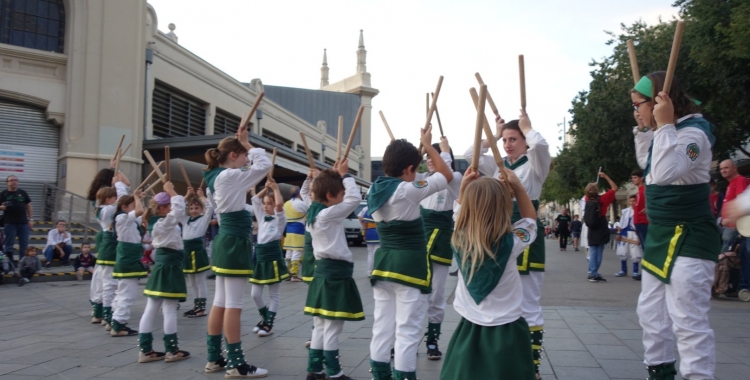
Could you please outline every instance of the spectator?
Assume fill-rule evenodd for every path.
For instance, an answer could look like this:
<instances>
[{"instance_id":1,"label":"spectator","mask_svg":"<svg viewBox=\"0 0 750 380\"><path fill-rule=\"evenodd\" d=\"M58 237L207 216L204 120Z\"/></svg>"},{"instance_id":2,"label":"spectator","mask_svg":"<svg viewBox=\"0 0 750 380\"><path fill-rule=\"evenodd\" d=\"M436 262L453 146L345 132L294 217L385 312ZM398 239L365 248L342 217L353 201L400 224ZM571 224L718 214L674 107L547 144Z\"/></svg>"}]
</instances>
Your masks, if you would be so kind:
<instances>
[{"instance_id":1,"label":"spectator","mask_svg":"<svg viewBox=\"0 0 750 380\"><path fill-rule=\"evenodd\" d=\"M636 170L631 173L631 179L634 185L639 189L636 198L636 205L634 209L633 221L638 239L640 242L642 250L645 252L645 245L648 229L648 220L646 212L645 183L643 170Z\"/></svg>"},{"instance_id":2,"label":"spectator","mask_svg":"<svg viewBox=\"0 0 750 380\"><path fill-rule=\"evenodd\" d=\"M717 223L721 224L721 212L725 194L718 191L718 187L716 181L713 179L710 180L711 191L709 195L710 202L713 215L717 219Z\"/></svg>"},{"instance_id":3,"label":"spectator","mask_svg":"<svg viewBox=\"0 0 750 380\"><path fill-rule=\"evenodd\" d=\"M566 251L568 243L568 238L570 234L570 230L569 230L571 219L567 209L563 208L560 215L559 214L555 220L555 227L559 235L559 239L560 251Z\"/></svg>"},{"instance_id":4,"label":"spectator","mask_svg":"<svg viewBox=\"0 0 750 380\"><path fill-rule=\"evenodd\" d=\"M19 281L18 286L22 286L29 282L36 272L41 271L41 262L37 255L37 249L34 247L28 247L26 250L26 256L22 258L19 262L19 274L21 278Z\"/></svg>"},{"instance_id":5,"label":"spectator","mask_svg":"<svg viewBox=\"0 0 750 380\"><path fill-rule=\"evenodd\" d=\"M571 223L571 231L573 239L574 247L574 251L579 251L579 245L582 229L582 223L579 219L579 215L574 215L573 221Z\"/></svg>"},{"instance_id":6,"label":"spectator","mask_svg":"<svg viewBox=\"0 0 750 380\"><path fill-rule=\"evenodd\" d=\"M28 246L30 230L33 228L33 211L30 198L26 192L18 187L19 183L17 176L8 176L6 179L7 190L0 192L0 210L4 210L5 253L12 261L13 255L13 248L17 236L19 244L19 262Z\"/></svg>"},{"instance_id":7,"label":"spectator","mask_svg":"<svg viewBox=\"0 0 750 380\"><path fill-rule=\"evenodd\" d=\"M46 259L45 269L50 269L53 256L58 256L61 260L63 266L69 266L69 258L72 252L72 241L70 233L66 232L67 223L63 220L59 220L56 224L56 228L49 231L47 239L47 244L44 250L44 255Z\"/></svg>"},{"instance_id":8,"label":"spectator","mask_svg":"<svg viewBox=\"0 0 750 380\"><path fill-rule=\"evenodd\" d=\"M610 234L609 227L606 217L607 210L610 205L615 199L615 194L618 187L605 173L600 172L599 176L606 179L610 185L611 189L600 196L598 187L596 183L591 183L586 186L585 192L587 199L584 211L584 222L588 229L588 234L587 238L589 250L589 273L588 280L591 282L607 282L598 272L602 259L604 247L610 241Z\"/></svg>"},{"instance_id":9,"label":"spectator","mask_svg":"<svg viewBox=\"0 0 750 380\"><path fill-rule=\"evenodd\" d=\"M76 276L78 281L82 281L85 272L93 273L96 261L96 257L91 254L91 247L89 242L84 242L81 246L81 254L76 257L74 261L74 268L76 272Z\"/></svg>"},{"instance_id":10,"label":"spectator","mask_svg":"<svg viewBox=\"0 0 750 380\"><path fill-rule=\"evenodd\" d=\"M729 182L723 202L731 202L746 189L750 185L750 181L745 177L738 174L737 168L734 162L728 159L721 162L720 167L720 173ZM745 238L741 238L738 253L741 264L741 269L739 289L739 293L741 300L750 299L750 253L746 248ZM723 246L722 253L729 252L732 244L739 236L734 222L722 221L722 234Z\"/></svg>"}]
</instances>

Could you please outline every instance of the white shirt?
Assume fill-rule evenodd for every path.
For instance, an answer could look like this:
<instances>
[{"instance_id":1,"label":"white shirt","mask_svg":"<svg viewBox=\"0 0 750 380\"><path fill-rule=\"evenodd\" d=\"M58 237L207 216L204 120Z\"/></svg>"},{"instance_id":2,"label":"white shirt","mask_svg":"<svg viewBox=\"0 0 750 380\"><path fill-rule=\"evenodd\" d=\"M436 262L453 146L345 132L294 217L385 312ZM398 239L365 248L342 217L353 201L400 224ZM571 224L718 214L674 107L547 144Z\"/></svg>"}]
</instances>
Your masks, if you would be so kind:
<instances>
[{"instance_id":1,"label":"white shirt","mask_svg":"<svg viewBox=\"0 0 750 380\"><path fill-rule=\"evenodd\" d=\"M309 206L312 202L311 196L310 187L312 181L308 178L304 182L300 189L300 196L304 202L305 204Z\"/></svg>"},{"instance_id":2,"label":"white shirt","mask_svg":"<svg viewBox=\"0 0 750 380\"><path fill-rule=\"evenodd\" d=\"M420 208L420 202L424 199L437 192L446 189L448 185L446 178L440 173L435 173L421 181L408 182L402 181L398 186L393 195L376 211L372 214L373 218L376 222L387 222L395 220L413 221L421 217Z\"/></svg>"},{"instance_id":3,"label":"white shirt","mask_svg":"<svg viewBox=\"0 0 750 380\"><path fill-rule=\"evenodd\" d=\"M142 217L136 217L136 211L132 211L126 214L121 214L116 217L116 225L117 239L119 242L134 243L140 244L142 241L142 237L137 227L142 224Z\"/></svg>"},{"instance_id":4,"label":"white shirt","mask_svg":"<svg viewBox=\"0 0 750 380\"><path fill-rule=\"evenodd\" d=\"M184 246L182 236L179 225L180 220L185 214L185 205L184 198L179 195L171 197L171 211L165 217L158 220L153 227L151 235L153 239L152 245L156 248L167 248L177 250L182 250Z\"/></svg>"},{"instance_id":5,"label":"white shirt","mask_svg":"<svg viewBox=\"0 0 750 380\"><path fill-rule=\"evenodd\" d=\"M65 243L65 245L72 245L72 241L70 233L67 231L60 233L57 228L56 228L49 231L48 236L47 245L46 243L45 249L50 246L54 246L60 243Z\"/></svg>"},{"instance_id":6,"label":"white shirt","mask_svg":"<svg viewBox=\"0 0 750 380\"><path fill-rule=\"evenodd\" d=\"M423 208L438 211L448 211L452 210L454 201L458 198L458 194L462 179L462 174L458 172L453 172L453 179L448 185L446 189L437 192L422 200L420 204ZM450 168L452 161L449 153L442 152L440 156Z\"/></svg>"},{"instance_id":7,"label":"white shirt","mask_svg":"<svg viewBox=\"0 0 750 380\"><path fill-rule=\"evenodd\" d=\"M322 210L317 216L313 225L305 225L312 236L314 255L316 259L328 258L353 262L352 254L348 247L343 222L357 207L360 203L361 197L359 190L354 179L350 177L343 180L345 191L344 200L339 204L328 207Z\"/></svg>"},{"instance_id":8,"label":"white shirt","mask_svg":"<svg viewBox=\"0 0 750 380\"><path fill-rule=\"evenodd\" d=\"M624 229L628 227L633 231L635 231L635 228L633 222L633 217L634 213L632 208L628 207L629 208L622 209L621 214L619 225L619 228Z\"/></svg>"},{"instance_id":9,"label":"white shirt","mask_svg":"<svg viewBox=\"0 0 750 380\"><path fill-rule=\"evenodd\" d=\"M309 207L309 204L304 201L303 199L299 198L291 198L290 201L294 210L299 213L306 214Z\"/></svg>"},{"instance_id":10,"label":"white shirt","mask_svg":"<svg viewBox=\"0 0 750 380\"><path fill-rule=\"evenodd\" d=\"M536 220L524 218L513 224L514 234L514 243L511 253L500 280L494 289L478 305L468 291L461 271L458 272L458 280L453 307L463 317L475 324L486 326L496 326L514 322L522 316L522 307L523 293L520 275L515 264L518 256L529 246L534 242L537 232ZM461 206L456 203L454 207L454 221L457 216ZM528 238L525 242L520 238L519 234ZM516 233L520 230L525 230L525 233Z\"/></svg>"},{"instance_id":11,"label":"white shirt","mask_svg":"<svg viewBox=\"0 0 750 380\"><path fill-rule=\"evenodd\" d=\"M211 216L213 212L213 208L207 200L203 202L204 206L204 213L191 223L188 223L190 216L186 214L181 218L183 240L189 240L197 238L202 238L205 234L212 220Z\"/></svg>"},{"instance_id":12,"label":"white shirt","mask_svg":"<svg viewBox=\"0 0 750 380\"><path fill-rule=\"evenodd\" d=\"M101 210L97 219L100 225L102 231L111 231L114 216L117 210L117 206L116 203L111 205L101 205L100 208ZM128 195L128 186L121 182L116 182L115 187L117 195L117 199Z\"/></svg>"},{"instance_id":13,"label":"white shirt","mask_svg":"<svg viewBox=\"0 0 750 380\"><path fill-rule=\"evenodd\" d=\"M551 157L549 151L549 147L542 135L532 128L525 136L528 147L527 153L518 157L519 160L526 155L529 161L513 170L531 200L538 200L541 194L543 185L550 171ZM496 163L491 155L485 155L489 150L489 148L480 148L481 155L479 162L479 172L487 176L490 172L493 178L497 178L499 174L499 170ZM473 155L473 144L466 152L464 156L467 161L471 162Z\"/></svg>"},{"instance_id":14,"label":"white shirt","mask_svg":"<svg viewBox=\"0 0 750 380\"><path fill-rule=\"evenodd\" d=\"M365 215L368 210L368 208L366 205L360 212L357 216L359 217L357 218L364 218Z\"/></svg>"},{"instance_id":15,"label":"white shirt","mask_svg":"<svg viewBox=\"0 0 750 380\"><path fill-rule=\"evenodd\" d=\"M266 176L271 167L271 163L262 148L253 148L247 153L252 163L250 167L245 167L238 169L226 169L219 174L215 180L214 185L215 194L209 189L207 189L207 197L209 201L218 214L239 211L243 210L246 203L246 195L248 190L256 185Z\"/></svg>"},{"instance_id":16,"label":"white shirt","mask_svg":"<svg viewBox=\"0 0 750 380\"><path fill-rule=\"evenodd\" d=\"M284 211L277 212L273 215L274 219L270 221L265 221L266 214L263 208L263 200L257 196L251 197L252 206L258 225L258 244L263 244L275 241L280 240L284 233L287 221Z\"/></svg>"}]
</instances>

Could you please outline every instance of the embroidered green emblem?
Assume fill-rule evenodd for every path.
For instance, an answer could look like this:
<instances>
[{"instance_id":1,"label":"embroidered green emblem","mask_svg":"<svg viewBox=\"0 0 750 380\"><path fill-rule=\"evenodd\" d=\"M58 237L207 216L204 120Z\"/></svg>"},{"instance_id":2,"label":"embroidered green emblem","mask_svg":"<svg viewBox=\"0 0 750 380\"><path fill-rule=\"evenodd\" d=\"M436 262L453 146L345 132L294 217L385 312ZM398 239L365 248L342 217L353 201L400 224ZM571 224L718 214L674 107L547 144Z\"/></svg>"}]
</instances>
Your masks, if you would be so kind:
<instances>
[{"instance_id":1,"label":"embroidered green emblem","mask_svg":"<svg viewBox=\"0 0 750 380\"><path fill-rule=\"evenodd\" d=\"M416 188L423 188L427 186L428 186L428 182L423 180L419 180L421 181L414 181L413 184Z\"/></svg>"},{"instance_id":2,"label":"embroidered green emblem","mask_svg":"<svg viewBox=\"0 0 750 380\"><path fill-rule=\"evenodd\" d=\"M514 233L520 238L522 242L529 242L530 240L530 234L527 230L522 228L514 229Z\"/></svg>"},{"instance_id":3,"label":"embroidered green emblem","mask_svg":"<svg viewBox=\"0 0 750 380\"><path fill-rule=\"evenodd\" d=\"M688 145L686 149L686 153L691 160L694 161L697 159L700 153L700 149L696 143L692 143Z\"/></svg>"}]
</instances>

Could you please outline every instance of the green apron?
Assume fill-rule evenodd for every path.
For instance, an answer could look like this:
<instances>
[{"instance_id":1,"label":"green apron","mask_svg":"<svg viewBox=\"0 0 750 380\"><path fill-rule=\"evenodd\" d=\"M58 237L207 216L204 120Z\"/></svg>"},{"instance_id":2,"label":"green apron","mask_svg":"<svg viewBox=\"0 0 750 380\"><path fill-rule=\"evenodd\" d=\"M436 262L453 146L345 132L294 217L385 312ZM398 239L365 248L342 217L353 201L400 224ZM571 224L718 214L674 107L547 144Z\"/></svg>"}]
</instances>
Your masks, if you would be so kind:
<instances>
[{"instance_id":1,"label":"green apron","mask_svg":"<svg viewBox=\"0 0 750 380\"><path fill-rule=\"evenodd\" d=\"M94 250L96 250L97 254L101 246L102 242L103 231L99 230L101 231L98 231L94 238L94 247L91 248Z\"/></svg>"},{"instance_id":2,"label":"green apron","mask_svg":"<svg viewBox=\"0 0 750 380\"><path fill-rule=\"evenodd\" d=\"M97 255L97 265L110 266L114 266L116 263L117 251L116 253L118 242L113 232L109 231L104 231L101 236L101 240L97 247L98 252Z\"/></svg>"},{"instance_id":3,"label":"green apron","mask_svg":"<svg viewBox=\"0 0 750 380\"><path fill-rule=\"evenodd\" d=\"M373 269L370 280L373 285L378 281L390 281L419 289L424 294L431 294L431 283L432 277L430 260L427 252L422 217L412 221L395 220L388 222L377 222L377 228L381 241L381 247L375 252Z\"/></svg>"},{"instance_id":4,"label":"green apron","mask_svg":"<svg viewBox=\"0 0 750 380\"><path fill-rule=\"evenodd\" d=\"M181 302L185 301L187 294L187 290L185 278L183 271L183 262L184 252L180 250L176 250L167 248L157 248L155 254L155 263L145 288L144 295L150 297L168 299L176 299Z\"/></svg>"},{"instance_id":5,"label":"green apron","mask_svg":"<svg viewBox=\"0 0 750 380\"><path fill-rule=\"evenodd\" d=\"M451 247L451 238L453 231L453 210L442 211L438 211L427 209L420 207L420 211L424 222L424 231L427 244L427 251L431 261L436 264L447 266L451 265L453 254Z\"/></svg>"},{"instance_id":6,"label":"green apron","mask_svg":"<svg viewBox=\"0 0 750 380\"><path fill-rule=\"evenodd\" d=\"M315 261L315 272L314 277L309 287L304 309L304 314L334 320L360 321L365 319L363 308L359 292L355 282L352 277L354 263L346 261L324 258Z\"/></svg>"},{"instance_id":7,"label":"green apron","mask_svg":"<svg viewBox=\"0 0 750 380\"><path fill-rule=\"evenodd\" d=\"M112 276L119 279L130 278L135 278L137 279L146 277L148 274L147 270L142 266L140 261L143 255L143 246L137 243L118 242L116 250L116 263L114 266Z\"/></svg>"},{"instance_id":8,"label":"green apron","mask_svg":"<svg viewBox=\"0 0 750 380\"><path fill-rule=\"evenodd\" d=\"M716 262L721 250L721 234L711 212L709 200L710 187L707 183L695 185L646 185L646 206L649 223L648 234L645 243L645 250L641 265L643 269L656 277L665 284L669 284L672 270L678 256L708 260Z\"/></svg>"},{"instance_id":9,"label":"green apron","mask_svg":"<svg viewBox=\"0 0 750 380\"><path fill-rule=\"evenodd\" d=\"M252 219L249 212L245 210L235 211L236 212L221 213L220 218L221 222L218 235L216 237L212 246L212 270L217 276L236 277L249 277L253 274L251 230L252 232Z\"/></svg>"},{"instance_id":10,"label":"green apron","mask_svg":"<svg viewBox=\"0 0 750 380\"><path fill-rule=\"evenodd\" d=\"M537 233L536 238L532 244L524 250L522 254L517 257L517 265L520 275L528 275L530 271L543 272L545 271L545 244L543 230L544 232L544 227L537 217ZM511 218L511 222L514 223L522 219L516 201L513 201L513 212ZM534 206L535 210L538 210L539 204L539 200L533 200L532 203Z\"/></svg>"},{"instance_id":11,"label":"green apron","mask_svg":"<svg viewBox=\"0 0 750 380\"><path fill-rule=\"evenodd\" d=\"M256 244L255 249L256 261L253 272L252 277L249 278L249 282L259 285L269 285L278 283L289 277L289 274L283 259L283 254L279 240L275 240L264 244Z\"/></svg>"},{"instance_id":12,"label":"green apron","mask_svg":"<svg viewBox=\"0 0 750 380\"><path fill-rule=\"evenodd\" d=\"M306 231L305 234L302 262L302 269L301 278L305 283L309 283L313 280L315 268L315 259L314 252L312 244L312 237L310 233Z\"/></svg>"},{"instance_id":13,"label":"green apron","mask_svg":"<svg viewBox=\"0 0 750 380\"><path fill-rule=\"evenodd\" d=\"M202 237L187 240L183 240L185 254L186 254L184 262L184 268L183 272L187 274L194 274L203 272L210 269L210 265L208 256L204 246L204 242Z\"/></svg>"}]
</instances>

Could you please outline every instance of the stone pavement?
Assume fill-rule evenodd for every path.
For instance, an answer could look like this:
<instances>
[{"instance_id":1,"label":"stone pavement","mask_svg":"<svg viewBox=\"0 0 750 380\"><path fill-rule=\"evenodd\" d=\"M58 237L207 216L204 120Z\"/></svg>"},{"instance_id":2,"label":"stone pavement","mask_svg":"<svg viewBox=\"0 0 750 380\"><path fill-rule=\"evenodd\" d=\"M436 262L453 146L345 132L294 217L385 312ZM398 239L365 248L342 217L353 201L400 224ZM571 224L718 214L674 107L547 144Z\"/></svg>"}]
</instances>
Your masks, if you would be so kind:
<instances>
[{"instance_id":1,"label":"stone pavement","mask_svg":"<svg viewBox=\"0 0 750 380\"><path fill-rule=\"evenodd\" d=\"M179 317L178 324L181 347L191 352L193 359L175 363L156 362L145 364L137 363L136 338L112 338L100 326L89 324L88 282L32 283L20 288L13 284L0 286L0 379L142 379L222 379L224 374L204 374L206 318L190 319ZM619 263L611 250L606 250L602 273L609 279L607 283L593 284L586 282L586 263L583 252L559 252L552 240L547 243L547 274L543 295L545 323L545 356L542 369L545 379L644 379L646 375L642 360L641 332L634 306L641 284L628 278L617 278L605 275L619 270ZM269 369L269 379L304 379L307 351L303 344L310 335L311 319L301 313L307 290L306 284L284 282L282 286L282 298L274 334L265 339L250 332L258 318L248 290L244 300L246 309L243 315L243 347L250 363ZM717 380L748 379L750 372L750 305L736 301L715 301L710 315L717 342ZM365 274L366 249L354 247L356 279L365 305L366 321L346 323L341 338L342 363L346 372L355 379L370 379L368 358L372 321L372 293ZM423 343L419 350L418 375L421 380L438 380L442 362L427 361ZM440 345L444 351L460 318L449 304ZM145 298L140 298L132 310L131 325L136 329L145 304ZM154 347L161 348L161 320L157 320ZM449 294L455 286L455 277L451 277L448 284ZM213 294L213 281L209 281L209 294ZM190 305L183 303L182 313Z\"/></svg>"}]
</instances>

